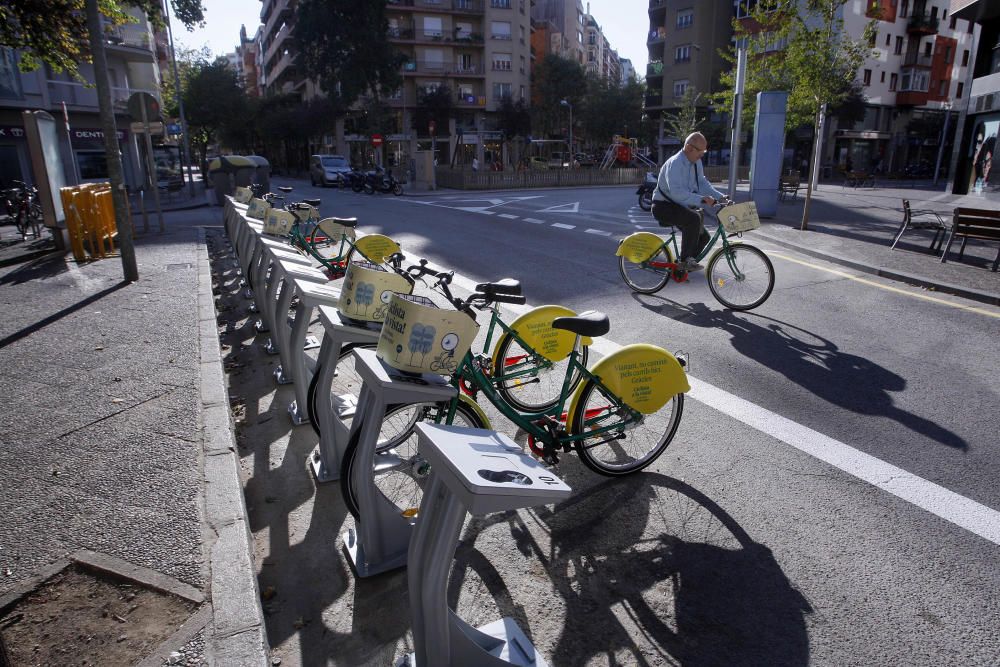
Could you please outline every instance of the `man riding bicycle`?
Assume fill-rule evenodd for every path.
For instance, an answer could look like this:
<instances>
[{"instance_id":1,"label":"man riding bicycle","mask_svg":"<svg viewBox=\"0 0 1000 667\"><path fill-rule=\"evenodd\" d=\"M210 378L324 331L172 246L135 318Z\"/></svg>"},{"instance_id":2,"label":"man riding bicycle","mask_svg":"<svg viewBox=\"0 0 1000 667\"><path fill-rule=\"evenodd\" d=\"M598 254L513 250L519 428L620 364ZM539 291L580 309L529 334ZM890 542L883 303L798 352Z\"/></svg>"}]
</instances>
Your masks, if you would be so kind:
<instances>
[{"instance_id":1,"label":"man riding bicycle","mask_svg":"<svg viewBox=\"0 0 1000 667\"><path fill-rule=\"evenodd\" d=\"M714 206L718 200L728 200L725 194L713 188L704 175L701 159L708 148L706 138L700 132L694 132L686 138L683 149L665 162L660 170L656 187L652 199L652 214L662 227L675 226L682 232L682 239L678 269L690 272L704 268L695 259L711 238L704 226L698 208L704 206Z\"/></svg>"}]
</instances>

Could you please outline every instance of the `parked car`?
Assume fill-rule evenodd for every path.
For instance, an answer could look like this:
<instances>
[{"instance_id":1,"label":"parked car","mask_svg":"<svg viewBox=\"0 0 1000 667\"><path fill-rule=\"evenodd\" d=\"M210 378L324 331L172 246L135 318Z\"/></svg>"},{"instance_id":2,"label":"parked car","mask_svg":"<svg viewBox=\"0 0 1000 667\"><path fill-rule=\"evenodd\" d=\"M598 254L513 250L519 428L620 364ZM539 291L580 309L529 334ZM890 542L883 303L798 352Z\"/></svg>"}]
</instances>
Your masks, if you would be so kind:
<instances>
[{"instance_id":1,"label":"parked car","mask_svg":"<svg viewBox=\"0 0 1000 667\"><path fill-rule=\"evenodd\" d=\"M535 170L545 170L549 169L549 164L547 160L541 157L535 157L529 158L529 168Z\"/></svg>"},{"instance_id":2,"label":"parked car","mask_svg":"<svg viewBox=\"0 0 1000 667\"><path fill-rule=\"evenodd\" d=\"M344 176L351 171L349 163L343 155L312 155L310 161L310 178L313 186L322 186L339 185Z\"/></svg>"},{"instance_id":3,"label":"parked car","mask_svg":"<svg viewBox=\"0 0 1000 667\"><path fill-rule=\"evenodd\" d=\"M595 166L596 160L594 156L589 154L581 153L577 153L575 157L576 163L581 167L590 167Z\"/></svg>"},{"instance_id":4,"label":"parked car","mask_svg":"<svg viewBox=\"0 0 1000 667\"><path fill-rule=\"evenodd\" d=\"M550 158L547 162L549 168L569 168L569 157L568 153L557 152L553 152Z\"/></svg>"}]
</instances>

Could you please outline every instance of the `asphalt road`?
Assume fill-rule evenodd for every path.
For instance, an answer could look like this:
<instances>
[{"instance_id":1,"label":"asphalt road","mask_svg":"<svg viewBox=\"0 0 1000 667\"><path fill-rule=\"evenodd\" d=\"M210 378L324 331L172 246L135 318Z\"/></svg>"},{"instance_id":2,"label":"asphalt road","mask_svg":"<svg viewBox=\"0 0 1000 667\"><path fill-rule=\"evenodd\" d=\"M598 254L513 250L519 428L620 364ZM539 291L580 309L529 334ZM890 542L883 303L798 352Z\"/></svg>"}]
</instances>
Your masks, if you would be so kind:
<instances>
[{"instance_id":1,"label":"asphalt road","mask_svg":"<svg viewBox=\"0 0 1000 667\"><path fill-rule=\"evenodd\" d=\"M673 558L685 559L687 581L673 581L671 618L643 619L637 599L662 589L662 582L601 582L623 588L621 603L564 624L556 648L573 644L574 655L619 656L612 628L638 624L669 656L642 656L641 664L728 664L718 652L706 663L684 624L724 623L760 639L736 644L742 664L1000 664L1000 560L999 411L996 309L945 296L933 302L918 298L921 290L875 278L854 279L854 273L748 236L747 241L769 252L778 280L770 300L752 313L728 312L711 296L702 273L651 296L633 295L619 278L614 252L617 241L636 229L656 226L649 215L638 210L630 187L395 197L312 188L297 180L293 197L321 196L323 215L357 216L363 232L383 232L400 242L408 258L424 257L473 281L517 277L531 305L554 303L609 313L613 329L596 351L639 341L690 353L693 390L676 440L642 483L656 490L650 495L636 490L634 521L655 514L670 527ZM553 540L562 530L564 551L573 540L572 513L538 513ZM589 487L580 504L618 503L593 476L568 482ZM641 531L592 526L583 536L601 530L605 549L617 539L644 537ZM629 568L608 553L591 575ZM694 603L685 596L708 592L718 599ZM533 526L512 525L519 532L529 541ZM603 628L599 638L586 630L592 624ZM566 561L578 569L587 558Z\"/></svg>"}]
</instances>

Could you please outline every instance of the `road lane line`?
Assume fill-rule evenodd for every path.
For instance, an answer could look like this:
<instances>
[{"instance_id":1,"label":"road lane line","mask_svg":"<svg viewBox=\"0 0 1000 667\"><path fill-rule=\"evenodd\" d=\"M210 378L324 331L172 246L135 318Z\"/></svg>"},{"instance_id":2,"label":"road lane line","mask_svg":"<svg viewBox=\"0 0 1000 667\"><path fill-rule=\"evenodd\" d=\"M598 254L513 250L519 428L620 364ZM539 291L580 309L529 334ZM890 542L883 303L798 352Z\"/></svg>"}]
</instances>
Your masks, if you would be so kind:
<instances>
[{"instance_id":1,"label":"road lane line","mask_svg":"<svg viewBox=\"0 0 1000 667\"><path fill-rule=\"evenodd\" d=\"M1000 546L1000 512L886 462L689 375L688 379L692 388L689 397L788 445L989 541ZM603 338L595 339L592 349L604 357L622 346Z\"/></svg>"},{"instance_id":2,"label":"road lane line","mask_svg":"<svg viewBox=\"0 0 1000 667\"><path fill-rule=\"evenodd\" d=\"M613 233L609 231L600 230L590 228L592 229L586 229L584 233L595 234L605 236L609 236Z\"/></svg>"},{"instance_id":3,"label":"road lane line","mask_svg":"<svg viewBox=\"0 0 1000 667\"><path fill-rule=\"evenodd\" d=\"M544 224L545 222L544 220L534 219L536 218L531 218L525 217L527 218L523 218L523 221L534 224Z\"/></svg>"},{"instance_id":4,"label":"road lane line","mask_svg":"<svg viewBox=\"0 0 1000 667\"><path fill-rule=\"evenodd\" d=\"M575 229L576 226L563 223L553 223L552 226L558 228L572 230L570 229Z\"/></svg>"},{"instance_id":5,"label":"road lane line","mask_svg":"<svg viewBox=\"0 0 1000 667\"><path fill-rule=\"evenodd\" d=\"M475 211L475 212L486 215L495 215L496 213L492 211L482 210L478 210L480 211Z\"/></svg>"},{"instance_id":6,"label":"road lane line","mask_svg":"<svg viewBox=\"0 0 1000 667\"><path fill-rule=\"evenodd\" d=\"M510 214L506 214L502 213L497 215L499 216L498 217L509 219L515 219L515 220L519 218L519 216Z\"/></svg>"},{"instance_id":7,"label":"road lane line","mask_svg":"<svg viewBox=\"0 0 1000 667\"><path fill-rule=\"evenodd\" d=\"M978 307L955 303L947 300L886 285L839 270L819 265L806 261L790 257L780 253L769 251L767 255L836 275L864 284L907 296L980 314L1000 319L1000 311L992 311Z\"/></svg>"}]
</instances>

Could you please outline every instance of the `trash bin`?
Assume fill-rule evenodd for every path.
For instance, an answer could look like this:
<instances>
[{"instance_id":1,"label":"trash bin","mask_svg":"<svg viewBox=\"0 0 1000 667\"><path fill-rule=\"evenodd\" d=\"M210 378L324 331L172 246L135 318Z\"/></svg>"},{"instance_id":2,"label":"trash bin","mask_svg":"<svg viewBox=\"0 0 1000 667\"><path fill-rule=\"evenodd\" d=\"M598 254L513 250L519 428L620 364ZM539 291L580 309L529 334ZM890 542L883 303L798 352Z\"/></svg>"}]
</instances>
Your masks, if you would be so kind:
<instances>
[{"instance_id":1,"label":"trash bin","mask_svg":"<svg viewBox=\"0 0 1000 667\"><path fill-rule=\"evenodd\" d=\"M270 192L270 165L268 160L262 156L252 155L246 157L256 164L253 182L262 185L266 192Z\"/></svg>"},{"instance_id":2,"label":"trash bin","mask_svg":"<svg viewBox=\"0 0 1000 667\"><path fill-rule=\"evenodd\" d=\"M225 158L234 166L234 179L236 187L249 187L254 178L257 165L254 161L244 156L231 155Z\"/></svg>"},{"instance_id":3,"label":"trash bin","mask_svg":"<svg viewBox=\"0 0 1000 667\"><path fill-rule=\"evenodd\" d=\"M256 168L256 163L243 156L228 155L230 156L221 156L212 160L209 164L208 170L215 193L216 204L222 206L225 202L225 196L233 194L236 186L245 187L249 186Z\"/></svg>"}]
</instances>

